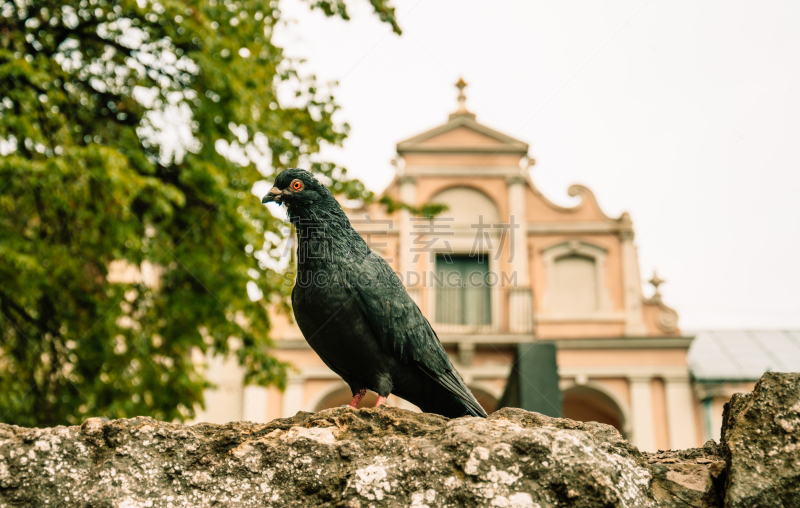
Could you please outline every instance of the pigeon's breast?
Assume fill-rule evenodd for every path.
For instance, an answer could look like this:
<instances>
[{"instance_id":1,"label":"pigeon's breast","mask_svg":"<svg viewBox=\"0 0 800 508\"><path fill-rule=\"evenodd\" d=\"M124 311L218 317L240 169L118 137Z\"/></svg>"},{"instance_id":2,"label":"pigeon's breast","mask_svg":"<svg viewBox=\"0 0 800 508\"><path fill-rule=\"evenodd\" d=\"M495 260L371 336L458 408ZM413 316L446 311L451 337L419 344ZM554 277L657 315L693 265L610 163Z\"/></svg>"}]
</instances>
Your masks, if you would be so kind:
<instances>
[{"instance_id":1,"label":"pigeon's breast","mask_svg":"<svg viewBox=\"0 0 800 508\"><path fill-rule=\"evenodd\" d=\"M293 310L299 327L310 346L332 370L349 381L363 380L365 386L374 390L374 378L390 370L393 363L381 349L366 318L356 300L357 294L338 284L317 284L303 285L300 280L295 286L292 293Z\"/></svg>"},{"instance_id":2,"label":"pigeon's breast","mask_svg":"<svg viewBox=\"0 0 800 508\"><path fill-rule=\"evenodd\" d=\"M309 284L305 284L299 276L292 293L293 310L298 324L306 339L315 349L317 344L328 343L331 348L335 345L353 347L366 340L374 341L367 322L355 300L356 294L348 290L334 276L326 277L317 272Z\"/></svg>"}]
</instances>

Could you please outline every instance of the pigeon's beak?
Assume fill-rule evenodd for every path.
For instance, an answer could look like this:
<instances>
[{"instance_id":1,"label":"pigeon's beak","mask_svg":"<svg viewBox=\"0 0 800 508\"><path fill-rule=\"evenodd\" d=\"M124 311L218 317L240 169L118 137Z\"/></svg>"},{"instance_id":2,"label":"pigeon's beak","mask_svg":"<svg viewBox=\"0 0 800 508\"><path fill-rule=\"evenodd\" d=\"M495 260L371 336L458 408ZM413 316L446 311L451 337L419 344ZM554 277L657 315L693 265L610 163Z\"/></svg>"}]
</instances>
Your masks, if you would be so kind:
<instances>
[{"instance_id":1,"label":"pigeon's beak","mask_svg":"<svg viewBox=\"0 0 800 508\"><path fill-rule=\"evenodd\" d=\"M281 203L281 191L276 187L272 187L266 196L263 196L262 203L266 203L273 202Z\"/></svg>"}]
</instances>

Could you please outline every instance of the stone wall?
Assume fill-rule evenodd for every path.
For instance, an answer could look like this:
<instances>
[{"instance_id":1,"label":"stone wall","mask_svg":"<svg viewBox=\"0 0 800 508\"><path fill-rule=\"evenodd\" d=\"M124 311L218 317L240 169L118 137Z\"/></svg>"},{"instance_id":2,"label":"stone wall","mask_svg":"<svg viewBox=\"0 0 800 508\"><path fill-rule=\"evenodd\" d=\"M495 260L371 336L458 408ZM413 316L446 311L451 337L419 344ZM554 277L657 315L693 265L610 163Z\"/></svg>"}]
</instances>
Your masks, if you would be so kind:
<instances>
[{"instance_id":1,"label":"stone wall","mask_svg":"<svg viewBox=\"0 0 800 508\"><path fill-rule=\"evenodd\" d=\"M261 425L244 422L187 426L140 418L104 422L94 417L79 427L28 429L0 424L0 507L35 507L136 508L143 507L399 506L590 507L725 507L800 506L800 395L798 374L766 374L751 394L736 396L726 409L722 445L709 441L703 448L642 454L608 425L551 418L517 409L502 409L486 419L462 418L454 420L392 408L363 409L335 408L315 414L303 413Z\"/></svg>"}]
</instances>

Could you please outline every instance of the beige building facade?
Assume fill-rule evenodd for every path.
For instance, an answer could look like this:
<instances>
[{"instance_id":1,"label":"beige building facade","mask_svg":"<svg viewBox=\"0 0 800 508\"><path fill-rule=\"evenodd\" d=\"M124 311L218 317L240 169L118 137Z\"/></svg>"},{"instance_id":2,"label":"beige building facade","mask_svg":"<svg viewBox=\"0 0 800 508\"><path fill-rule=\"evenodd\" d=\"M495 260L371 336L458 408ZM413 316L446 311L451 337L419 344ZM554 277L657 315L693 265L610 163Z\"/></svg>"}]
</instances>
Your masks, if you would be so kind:
<instances>
[{"instance_id":1,"label":"beige building facade","mask_svg":"<svg viewBox=\"0 0 800 508\"><path fill-rule=\"evenodd\" d=\"M644 297L633 225L627 212L616 218L605 215L590 190L577 184L568 193L581 199L575 207L560 207L544 197L528 176L533 162L526 143L482 125L465 106L464 83L459 81L459 106L445 123L397 144L396 175L384 194L417 207L431 203L443 203L449 208L434 219L414 217L407 209L388 215L380 205L349 212L354 226L393 267L437 333L460 373L488 412L495 410L506 384L518 344L549 340L556 345L564 417L613 424L642 451L699 446L710 437L703 394L692 382L687 355L693 338L680 332L677 313L662 302L657 275L651 281L655 289L652 297ZM198 421L250 420L260 422L349 403L351 391L311 350L289 316L274 317L275 355L297 367L285 390L242 386L242 373L233 361L212 360L209 374L219 387L208 395L208 410L198 416ZM388 404L414 409L410 404L391 395ZM375 402L374 394L363 401L362 406Z\"/></svg>"}]
</instances>

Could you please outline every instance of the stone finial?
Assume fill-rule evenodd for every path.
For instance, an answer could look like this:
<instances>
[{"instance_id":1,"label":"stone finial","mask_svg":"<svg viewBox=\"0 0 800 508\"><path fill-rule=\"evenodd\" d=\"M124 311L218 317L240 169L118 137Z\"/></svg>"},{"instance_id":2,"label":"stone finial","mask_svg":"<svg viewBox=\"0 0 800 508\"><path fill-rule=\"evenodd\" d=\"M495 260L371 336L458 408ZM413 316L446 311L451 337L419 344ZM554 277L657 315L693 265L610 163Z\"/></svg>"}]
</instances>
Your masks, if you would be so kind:
<instances>
[{"instance_id":1,"label":"stone finial","mask_svg":"<svg viewBox=\"0 0 800 508\"><path fill-rule=\"evenodd\" d=\"M659 286L665 282L665 280L660 278L655 270L654 270L652 278L648 282L654 287L655 291L652 299L656 299L660 300L661 296Z\"/></svg>"}]
</instances>

